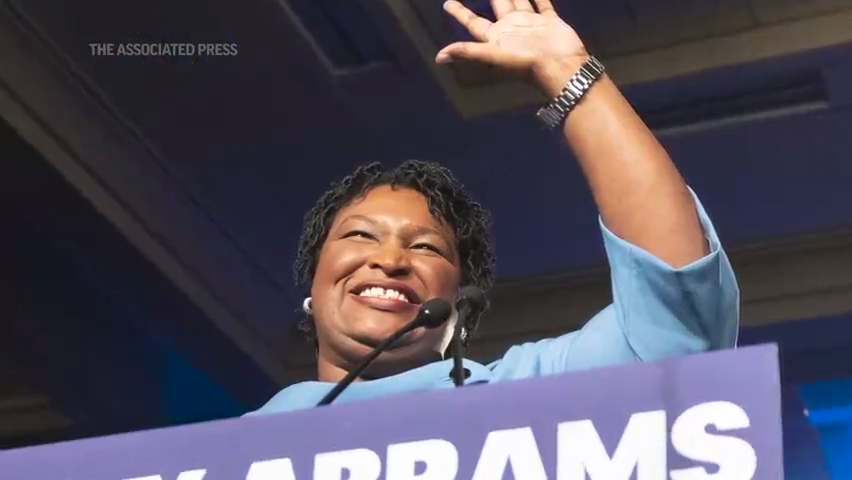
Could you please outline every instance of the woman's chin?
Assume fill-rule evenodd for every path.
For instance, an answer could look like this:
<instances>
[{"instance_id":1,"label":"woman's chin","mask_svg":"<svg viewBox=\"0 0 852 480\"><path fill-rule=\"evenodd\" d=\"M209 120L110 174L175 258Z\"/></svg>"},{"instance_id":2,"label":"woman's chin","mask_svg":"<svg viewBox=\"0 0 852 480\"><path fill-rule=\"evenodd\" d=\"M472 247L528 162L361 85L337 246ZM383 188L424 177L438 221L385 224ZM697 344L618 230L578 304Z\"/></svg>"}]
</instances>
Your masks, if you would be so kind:
<instances>
[{"instance_id":1,"label":"woman's chin","mask_svg":"<svg viewBox=\"0 0 852 480\"><path fill-rule=\"evenodd\" d=\"M360 331L353 334L350 338L359 344L370 350L376 347L388 338L392 336L396 331L395 329L379 328ZM404 335L391 345L387 350L398 350L409 346L423 340L422 332L415 330Z\"/></svg>"},{"instance_id":2,"label":"woman's chin","mask_svg":"<svg viewBox=\"0 0 852 480\"><path fill-rule=\"evenodd\" d=\"M365 372L364 378L373 379L394 375L402 372L441 359L433 344L438 341L422 329L406 334L376 358ZM349 334L347 344L339 344L339 351L342 357L351 367L359 363L377 346L395 332L380 330L363 330Z\"/></svg>"},{"instance_id":3,"label":"woman's chin","mask_svg":"<svg viewBox=\"0 0 852 480\"><path fill-rule=\"evenodd\" d=\"M441 360L441 356L433 349L424 344L418 344L412 343L392 350L386 351L377 358L366 371L365 378L372 378L373 379L396 375L412 369L417 368L430 363Z\"/></svg>"}]
</instances>

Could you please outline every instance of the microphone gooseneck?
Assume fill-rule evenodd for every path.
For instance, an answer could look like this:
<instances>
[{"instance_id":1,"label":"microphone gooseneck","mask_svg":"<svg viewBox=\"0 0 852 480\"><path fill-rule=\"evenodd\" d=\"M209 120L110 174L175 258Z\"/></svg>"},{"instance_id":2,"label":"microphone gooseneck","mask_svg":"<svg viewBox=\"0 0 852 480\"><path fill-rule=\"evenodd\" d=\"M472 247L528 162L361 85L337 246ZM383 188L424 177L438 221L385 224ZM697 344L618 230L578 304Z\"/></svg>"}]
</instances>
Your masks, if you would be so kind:
<instances>
[{"instance_id":1,"label":"microphone gooseneck","mask_svg":"<svg viewBox=\"0 0 852 480\"><path fill-rule=\"evenodd\" d=\"M452 314L452 308L448 302L439 298L434 298L423 303L420 308L416 317L410 322L398 330L378 345L353 369L328 392L316 406L322 406L330 404L383 352L389 348L404 335L420 327L424 327L428 329L436 328L444 324Z\"/></svg>"},{"instance_id":2,"label":"microphone gooseneck","mask_svg":"<svg viewBox=\"0 0 852 480\"><path fill-rule=\"evenodd\" d=\"M467 319L472 312L481 308L484 301L484 295L480 289L472 285L461 288L456 301L456 309L458 313L458 319L454 329L451 344L451 348L453 359L452 379L456 387L463 386L465 379L465 371L463 366L464 350L462 343L461 334Z\"/></svg>"}]
</instances>

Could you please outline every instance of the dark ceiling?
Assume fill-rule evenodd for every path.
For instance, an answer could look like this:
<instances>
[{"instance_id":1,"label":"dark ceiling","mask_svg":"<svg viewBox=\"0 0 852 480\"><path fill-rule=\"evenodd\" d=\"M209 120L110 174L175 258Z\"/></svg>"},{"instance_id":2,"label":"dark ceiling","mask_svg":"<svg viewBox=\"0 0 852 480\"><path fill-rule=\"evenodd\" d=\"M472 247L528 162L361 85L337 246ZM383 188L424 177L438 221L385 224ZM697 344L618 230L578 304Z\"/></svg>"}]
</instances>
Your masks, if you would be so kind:
<instances>
[{"instance_id":1,"label":"dark ceiling","mask_svg":"<svg viewBox=\"0 0 852 480\"><path fill-rule=\"evenodd\" d=\"M592 202L570 156L557 138L543 134L531 119L530 109L493 115L473 121L459 120L422 65L394 60L376 67L370 76L375 92L352 91L341 76L331 78L275 0L235 4L194 2L127 4L30 0L20 7L162 154L162 165L281 288L289 289L291 256L302 214L329 181L365 160L395 161L413 157L449 163L484 203L495 210L502 276L519 276L600 263L601 253ZM729 244L845 226L852 220L852 203L837 201L852 173L843 155L852 147L846 128L852 118L844 85L852 84L848 51L835 52L731 69L700 77L690 77L633 89L634 101L641 104L686 103L702 93L719 97L750 83L757 89L770 81L814 74L824 81L829 108L799 115L708 129L667 138L667 145L693 187L699 192ZM238 56L209 58L199 65L144 62L136 58L92 57L90 42L124 42L139 39L130 32L167 32L197 41L225 41L233 37L239 44ZM816 208L828 202L837 205L831 209Z\"/></svg>"}]
</instances>

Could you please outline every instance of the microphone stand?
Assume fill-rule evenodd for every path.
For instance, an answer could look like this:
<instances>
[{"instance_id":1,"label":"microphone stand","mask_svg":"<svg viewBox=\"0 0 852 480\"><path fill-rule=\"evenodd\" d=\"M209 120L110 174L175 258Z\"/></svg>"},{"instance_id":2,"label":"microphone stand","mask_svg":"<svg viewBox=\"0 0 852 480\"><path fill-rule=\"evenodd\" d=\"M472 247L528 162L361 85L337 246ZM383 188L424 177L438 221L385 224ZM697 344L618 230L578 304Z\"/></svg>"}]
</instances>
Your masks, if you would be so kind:
<instances>
[{"instance_id":1,"label":"microphone stand","mask_svg":"<svg viewBox=\"0 0 852 480\"><path fill-rule=\"evenodd\" d=\"M460 312L458 322L455 327L451 341L451 349L453 360L452 378L455 386L457 387L464 386L466 374L463 366L464 350L461 339L461 332L463 328L463 321L465 317Z\"/></svg>"},{"instance_id":2,"label":"microphone stand","mask_svg":"<svg viewBox=\"0 0 852 480\"><path fill-rule=\"evenodd\" d=\"M458 318L456 323L451 341L451 350L453 357L452 379L456 387L464 386L464 382L467 376L463 366L464 350L461 337L461 333L471 312L474 311L474 307L478 308L484 303L484 296L481 290L473 285L469 285L460 290L456 304L456 308L458 312Z\"/></svg>"}]
</instances>

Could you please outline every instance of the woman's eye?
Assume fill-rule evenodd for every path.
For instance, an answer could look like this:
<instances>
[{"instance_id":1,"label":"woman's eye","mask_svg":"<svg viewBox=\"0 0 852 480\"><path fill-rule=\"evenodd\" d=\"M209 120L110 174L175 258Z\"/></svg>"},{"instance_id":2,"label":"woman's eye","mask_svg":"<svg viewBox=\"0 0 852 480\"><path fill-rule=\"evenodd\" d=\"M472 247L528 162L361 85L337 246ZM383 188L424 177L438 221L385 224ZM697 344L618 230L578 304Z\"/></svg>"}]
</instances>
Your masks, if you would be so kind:
<instances>
[{"instance_id":1,"label":"woman's eye","mask_svg":"<svg viewBox=\"0 0 852 480\"><path fill-rule=\"evenodd\" d=\"M438 248L430 244L426 243L419 243L411 246L412 249L422 249L431 251L438 254L442 254L441 250Z\"/></svg>"},{"instance_id":2,"label":"woman's eye","mask_svg":"<svg viewBox=\"0 0 852 480\"><path fill-rule=\"evenodd\" d=\"M359 237L361 238L372 239L376 238L374 236L366 232L362 231L355 230L347 233L342 237L344 238Z\"/></svg>"}]
</instances>

